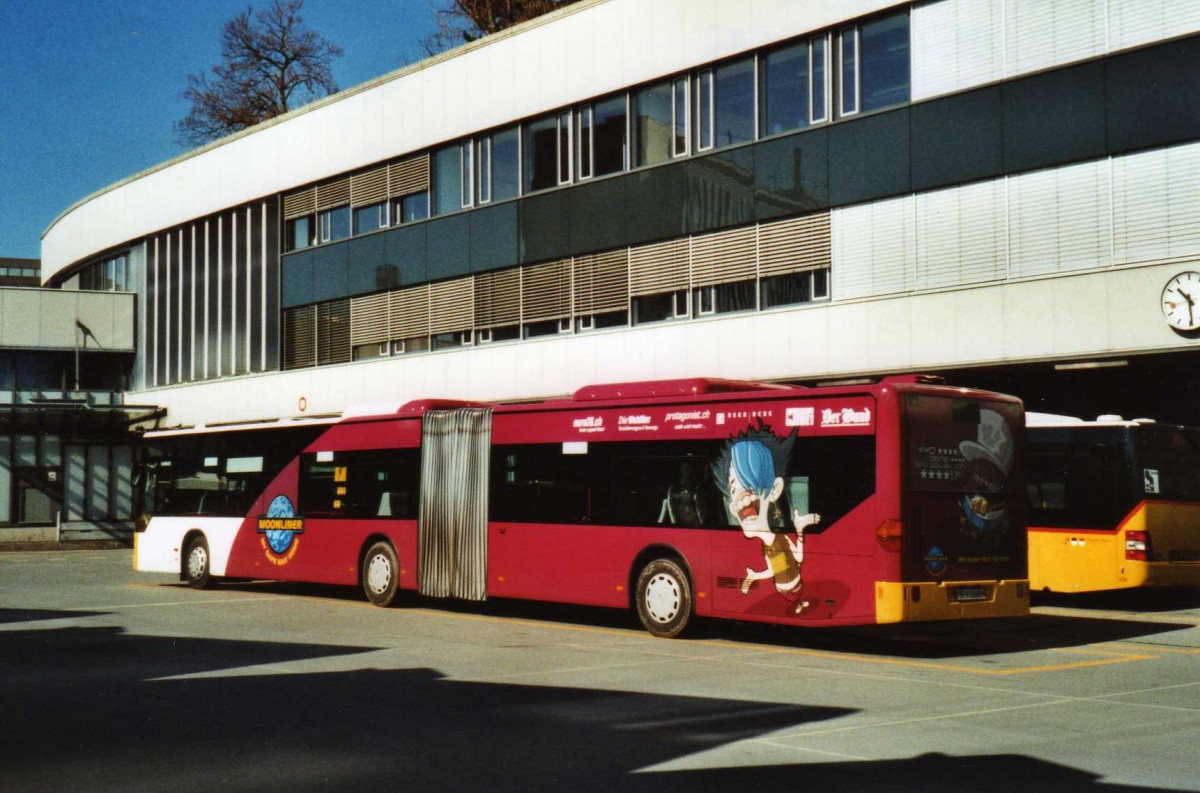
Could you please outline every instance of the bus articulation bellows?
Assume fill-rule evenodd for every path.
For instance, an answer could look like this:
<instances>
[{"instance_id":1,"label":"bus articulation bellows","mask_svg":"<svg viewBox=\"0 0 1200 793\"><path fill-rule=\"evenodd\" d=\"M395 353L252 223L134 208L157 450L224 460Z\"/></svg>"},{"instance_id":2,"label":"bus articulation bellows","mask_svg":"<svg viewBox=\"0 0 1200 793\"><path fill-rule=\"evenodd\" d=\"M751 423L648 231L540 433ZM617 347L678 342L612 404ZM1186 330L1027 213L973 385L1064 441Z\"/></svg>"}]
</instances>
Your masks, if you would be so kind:
<instances>
[{"instance_id":1,"label":"bus articulation bellows","mask_svg":"<svg viewBox=\"0 0 1200 793\"><path fill-rule=\"evenodd\" d=\"M400 589L442 599L517 598L632 609L652 635L679 635L694 616L812 626L1025 615L1028 611L1021 404L1015 397L932 384L910 376L859 387L805 388L701 378L584 387L568 398L535 404L484 404L439 400L413 401L385 415L345 417L290 454L266 433L226 433L224 438L154 437L143 480L152 518L136 538L135 569L174 573L200 588L219 576L360 585L370 602L389 606Z\"/></svg>"}]
</instances>

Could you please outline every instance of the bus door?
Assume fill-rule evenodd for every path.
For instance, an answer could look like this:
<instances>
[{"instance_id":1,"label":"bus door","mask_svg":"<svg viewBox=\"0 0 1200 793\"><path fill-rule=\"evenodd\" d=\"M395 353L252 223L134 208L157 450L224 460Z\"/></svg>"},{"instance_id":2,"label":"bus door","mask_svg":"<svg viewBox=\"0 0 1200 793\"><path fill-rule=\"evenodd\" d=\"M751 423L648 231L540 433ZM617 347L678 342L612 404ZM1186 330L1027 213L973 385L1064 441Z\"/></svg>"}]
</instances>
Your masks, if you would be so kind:
<instances>
[{"instance_id":1,"label":"bus door","mask_svg":"<svg viewBox=\"0 0 1200 793\"><path fill-rule=\"evenodd\" d=\"M488 478L491 441L492 411L488 408L461 408L450 410L430 410L423 415L420 502L418 525L418 591L423 595L481 601L486 599Z\"/></svg>"}]
</instances>

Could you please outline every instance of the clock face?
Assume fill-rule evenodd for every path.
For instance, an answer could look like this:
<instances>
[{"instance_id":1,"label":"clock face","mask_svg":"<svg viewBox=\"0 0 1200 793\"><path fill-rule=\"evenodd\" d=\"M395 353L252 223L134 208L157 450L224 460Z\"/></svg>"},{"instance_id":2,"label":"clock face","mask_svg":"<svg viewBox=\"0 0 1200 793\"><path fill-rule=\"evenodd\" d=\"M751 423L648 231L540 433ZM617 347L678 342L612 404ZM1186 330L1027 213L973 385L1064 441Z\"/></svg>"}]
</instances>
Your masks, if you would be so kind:
<instances>
[{"instance_id":1,"label":"clock face","mask_svg":"<svg viewBox=\"0 0 1200 793\"><path fill-rule=\"evenodd\" d=\"M1192 271L1179 273L1166 284L1162 294L1162 309L1167 322L1172 328L1183 331L1191 331L1200 329L1200 273Z\"/></svg>"}]
</instances>

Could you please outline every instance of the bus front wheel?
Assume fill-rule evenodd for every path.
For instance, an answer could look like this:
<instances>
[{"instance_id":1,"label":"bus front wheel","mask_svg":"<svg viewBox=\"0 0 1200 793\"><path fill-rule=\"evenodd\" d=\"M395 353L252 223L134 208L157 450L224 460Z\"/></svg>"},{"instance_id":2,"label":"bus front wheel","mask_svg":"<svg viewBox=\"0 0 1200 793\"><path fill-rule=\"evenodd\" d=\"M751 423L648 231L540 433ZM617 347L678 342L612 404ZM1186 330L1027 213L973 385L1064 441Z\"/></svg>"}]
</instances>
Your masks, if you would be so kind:
<instances>
[{"instance_id":1,"label":"bus front wheel","mask_svg":"<svg viewBox=\"0 0 1200 793\"><path fill-rule=\"evenodd\" d=\"M211 559L206 538L202 535L198 535L191 540L187 547L184 571L185 579L190 587L198 589L206 589L212 586L211 568Z\"/></svg>"},{"instance_id":2,"label":"bus front wheel","mask_svg":"<svg viewBox=\"0 0 1200 793\"><path fill-rule=\"evenodd\" d=\"M387 607L394 601L398 587L399 564L395 551L388 542L376 542L365 554L362 565L362 586L367 599L376 606Z\"/></svg>"},{"instance_id":3,"label":"bus front wheel","mask_svg":"<svg viewBox=\"0 0 1200 793\"><path fill-rule=\"evenodd\" d=\"M646 630L654 636L662 638L674 638L683 633L690 620L693 606L690 580L679 564L672 559L656 559L645 566L638 577L636 588L636 606L639 619Z\"/></svg>"}]
</instances>

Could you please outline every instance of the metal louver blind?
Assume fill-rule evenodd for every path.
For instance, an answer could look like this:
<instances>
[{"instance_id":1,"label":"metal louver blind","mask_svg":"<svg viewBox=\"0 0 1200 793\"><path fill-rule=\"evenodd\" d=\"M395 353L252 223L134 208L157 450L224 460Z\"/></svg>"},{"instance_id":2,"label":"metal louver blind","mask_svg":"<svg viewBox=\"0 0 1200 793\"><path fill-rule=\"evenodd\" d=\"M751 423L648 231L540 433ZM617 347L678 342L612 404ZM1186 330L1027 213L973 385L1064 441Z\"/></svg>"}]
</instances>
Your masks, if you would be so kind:
<instances>
[{"instance_id":1,"label":"metal louver blind","mask_svg":"<svg viewBox=\"0 0 1200 793\"><path fill-rule=\"evenodd\" d=\"M613 251L574 258L574 312L580 315L594 314L628 309L629 292L629 257L628 249Z\"/></svg>"},{"instance_id":2,"label":"metal louver blind","mask_svg":"<svg viewBox=\"0 0 1200 793\"><path fill-rule=\"evenodd\" d=\"M389 340L389 310L390 300L387 292L350 299L350 343L353 348L365 344L381 343Z\"/></svg>"},{"instance_id":3,"label":"metal louver blind","mask_svg":"<svg viewBox=\"0 0 1200 793\"><path fill-rule=\"evenodd\" d=\"M426 191L429 187L429 154L422 154L393 163L388 166L389 182L388 192L390 196L401 196Z\"/></svg>"},{"instance_id":4,"label":"metal louver blind","mask_svg":"<svg viewBox=\"0 0 1200 793\"><path fill-rule=\"evenodd\" d=\"M691 280L694 287L706 286L752 280L756 277L757 271L756 251L757 235L755 226L696 236L691 242Z\"/></svg>"},{"instance_id":5,"label":"metal louver blind","mask_svg":"<svg viewBox=\"0 0 1200 793\"><path fill-rule=\"evenodd\" d=\"M434 334L472 329L474 315L473 279L469 277L437 283L430 285L430 324L429 333Z\"/></svg>"},{"instance_id":6,"label":"metal louver blind","mask_svg":"<svg viewBox=\"0 0 1200 793\"><path fill-rule=\"evenodd\" d=\"M284 345L283 358L285 369L301 368L315 365L316 340L315 335L315 305L285 310L283 314L283 341Z\"/></svg>"},{"instance_id":7,"label":"metal louver blind","mask_svg":"<svg viewBox=\"0 0 1200 793\"><path fill-rule=\"evenodd\" d=\"M563 318L571 316L571 275L572 263L570 259L564 259L521 268L521 318L526 322Z\"/></svg>"},{"instance_id":8,"label":"metal louver blind","mask_svg":"<svg viewBox=\"0 0 1200 793\"><path fill-rule=\"evenodd\" d=\"M324 365L347 362L351 359L350 336L350 300L345 299L317 305L317 365Z\"/></svg>"},{"instance_id":9,"label":"metal louver blind","mask_svg":"<svg viewBox=\"0 0 1200 793\"><path fill-rule=\"evenodd\" d=\"M350 180L350 203L354 206L365 206L383 201L388 198L388 170L386 165L372 170L352 176Z\"/></svg>"},{"instance_id":10,"label":"metal louver blind","mask_svg":"<svg viewBox=\"0 0 1200 793\"><path fill-rule=\"evenodd\" d=\"M390 334L391 339L404 339L425 336L429 333L429 318L430 302L428 285L417 286L393 291L389 293Z\"/></svg>"},{"instance_id":11,"label":"metal louver blind","mask_svg":"<svg viewBox=\"0 0 1200 793\"><path fill-rule=\"evenodd\" d=\"M283 202L285 219L290 219L314 213L316 209L316 187L310 187L284 196Z\"/></svg>"},{"instance_id":12,"label":"metal louver blind","mask_svg":"<svg viewBox=\"0 0 1200 793\"><path fill-rule=\"evenodd\" d=\"M811 269L829 267L831 263L831 235L830 216L828 212L760 225L758 232L759 276L766 277Z\"/></svg>"},{"instance_id":13,"label":"metal louver blind","mask_svg":"<svg viewBox=\"0 0 1200 793\"><path fill-rule=\"evenodd\" d=\"M688 238L630 248L630 293L635 296L653 294L685 289L689 286L688 247Z\"/></svg>"},{"instance_id":14,"label":"metal louver blind","mask_svg":"<svg viewBox=\"0 0 1200 793\"><path fill-rule=\"evenodd\" d=\"M521 293L521 268L513 268L507 270L477 274L474 278L474 328L488 328L516 324L520 319Z\"/></svg>"},{"instance_id":15,"label":"metal louver blind","mask_svg":"<svg viewBox=\"0 0 1200 793\"><path fill-rule=\"evenodd\" d=\"M418 535L418 590L422 595L482 601L486 599L487 507L491 426L491 409L463 408L455 410L426 412L422 419L422 454Z\"/></svg>"},{"instance_id":16,"label":"metal louver blind","mask_svg":"<svg viewBox=\"0 0 1200 793\"><path fill-rule=\"evenodd\" d=\"M316 210L322 210L350 203L351 178L347 177L330 183L318 185L316 189Z\"/></svg>"}]
</instances>

